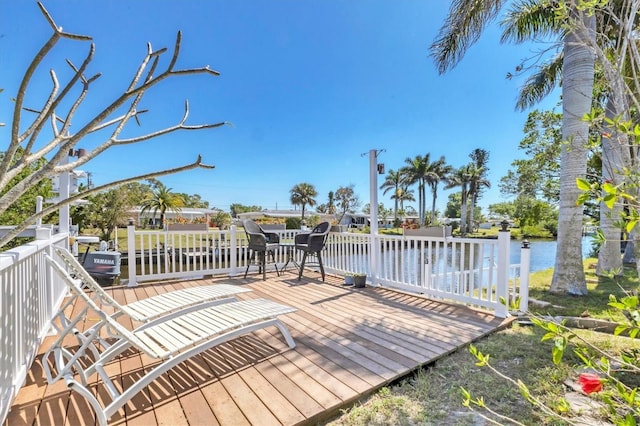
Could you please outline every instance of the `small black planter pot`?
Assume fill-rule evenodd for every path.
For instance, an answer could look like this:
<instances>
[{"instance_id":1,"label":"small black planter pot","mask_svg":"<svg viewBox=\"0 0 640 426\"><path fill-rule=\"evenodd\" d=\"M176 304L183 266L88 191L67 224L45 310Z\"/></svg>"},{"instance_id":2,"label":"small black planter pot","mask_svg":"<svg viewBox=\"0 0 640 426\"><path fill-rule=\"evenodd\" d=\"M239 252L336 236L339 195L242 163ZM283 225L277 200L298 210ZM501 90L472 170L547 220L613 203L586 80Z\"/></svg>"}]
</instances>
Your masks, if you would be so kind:
<instances>
[{"instance_id":1,"label":"small black planter pot","mask_svg":"<svg viewBox=\"0 0 640 426\"><path fill-rule=\"evenodd\" d=\"M354 287L357 288L364 288L366 284L366 280L367 276L365 275L356 275L352 278L354 278Z\"/></svg>"}]
</instances>

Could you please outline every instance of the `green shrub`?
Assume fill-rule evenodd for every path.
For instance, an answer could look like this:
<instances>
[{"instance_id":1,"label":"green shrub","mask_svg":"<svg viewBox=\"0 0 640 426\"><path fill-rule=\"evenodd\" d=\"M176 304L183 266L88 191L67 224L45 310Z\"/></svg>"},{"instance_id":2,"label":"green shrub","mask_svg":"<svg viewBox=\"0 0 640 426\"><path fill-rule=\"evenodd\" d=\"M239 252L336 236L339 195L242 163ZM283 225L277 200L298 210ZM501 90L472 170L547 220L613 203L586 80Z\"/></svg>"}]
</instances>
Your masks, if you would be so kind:
<instances>
[{"instance_id":1,"label":"green shrub","mask_svg":"<svg viewBox=\"0 0 640 426\"><path fill-rule=\"evenodd\" d=\"M296 217L288 217L290 218L286 218L285 224L287 229L300 229L301 227L301 219Z\"/></svg>"}]
</instances>

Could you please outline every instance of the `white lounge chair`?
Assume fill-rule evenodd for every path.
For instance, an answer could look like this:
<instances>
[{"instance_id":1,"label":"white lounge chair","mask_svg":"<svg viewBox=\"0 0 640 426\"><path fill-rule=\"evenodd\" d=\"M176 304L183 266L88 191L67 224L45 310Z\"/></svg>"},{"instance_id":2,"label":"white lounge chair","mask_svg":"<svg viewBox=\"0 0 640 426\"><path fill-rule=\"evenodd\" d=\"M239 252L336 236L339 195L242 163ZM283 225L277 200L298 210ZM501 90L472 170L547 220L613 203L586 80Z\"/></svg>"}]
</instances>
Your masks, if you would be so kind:
<instances>
[{"instance_id":1,"label":"white lounge chair","mask_svg":"<svg viewBox=\"0 0 640 426\"><path fill-rule=\"evenodd\" d=\"M184 312L187 308L200 309L208 305L211 306L236 300L235 295L251 291L251 289L227 284L208 285L177 290L157 295L124 305L119 303L95 281L78 261L70 252L63 248L56 247L54 250L55 256L65 264L66 272L57 267L57 272L65 279L79 279L83 287L93 292L94 296L99 298L114 309L113 318L124 314L136 322L143 323L176 312ZM74 302L70 300L66 303L70 305Z\"/></svg>"},{"instance_id":2,"label":"white lounge chair","mask_svg":"<svg viewBox=\"0 0 640 426\"><path fill-rule=\"evenodd\" d=\"M79 280L65 278L65 282L79 300L74 309L66 309L74 315L68 319L63 311L58 316L65 316L65 327L60 330L60 334L45 354L42 363L49 384L64 379L68 387L80 393L94 407L99 425L105 425L110 417L160 375L191 357L222 343L256 330L271 326L277 327L290 348L295 348L295 343L288 329L277 317L295 311L295 309L266 299L254 299L227 303L173 315L157 318L144 324L132 331L124 327L112 316L104 312L90 293L86 293ZM141 377L127 389L118 389L105 370L105 365L131 347L151 357L163 361ZM100 399L86 386L93 373L99 376L108 392L111 400ZM98 322L83 334L75 327L88 318ZM80 343L79 348L64 346L65 339L73 334ZM58 273L66 271L51 258L47 260ZM107 339L112 344L105 344Z\"/></svg>"}]
</instances>

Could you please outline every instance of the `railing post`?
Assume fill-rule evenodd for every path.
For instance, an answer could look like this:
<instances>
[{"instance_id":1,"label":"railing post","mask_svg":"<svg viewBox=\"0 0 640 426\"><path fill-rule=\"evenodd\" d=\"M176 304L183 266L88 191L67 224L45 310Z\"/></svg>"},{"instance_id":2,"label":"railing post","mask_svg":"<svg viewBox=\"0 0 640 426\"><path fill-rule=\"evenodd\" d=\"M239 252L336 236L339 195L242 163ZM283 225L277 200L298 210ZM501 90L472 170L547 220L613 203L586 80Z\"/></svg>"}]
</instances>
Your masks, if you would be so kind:
<instances>
[{"instance_id":1,"label":"railing post","mask_svg":"<svg viewBox=\"0 0 640 426\"><path fill-rule=\"evenodd\" d=\"M234 276L237 274L237 270L238 258L241 256L238 250L237 239L237 225L230 225L229 245L230 265L230 276Z\"/></svg>"},{"instance_id":2,"label":"railing post","mask_svg":"<svg viewBox=\"0 0 640 426\"><path fill-rule=\"evenodd\" d=\"M508 307L499 302L502 297L508 304L509 300L509 287L508 283L509 277L510 253L510 232L508 229L508 223L504 222L498 234L498 254L497 277L497 290L496 299L498 305L495 311L495 315L502 318L506 318L508 311Z\"/></svg>"},{"instance_id":3,"label":"railing post","mask_svg":"<svg viewBox=\"0 0 640 426\"><path fill-rule=\"evenodd\" d=\"M528 288L529 284L530 264L530 244L528 240L523 240L521 248L520 277L519 295L520 297L520 311L525 313L528 309Z\"/></svg>"},{"instance_id":4,"label":"railing post","mask_svg":"<svg viewBox=\"0 0 640 426\"><path fill-rule=\"evenodd\" d=\"M133 287L137 286L136 268L137 264L136 250L135 243L136 243L135 236L135 225L129 224L127 227L127 247L128 269L129 277L128 286Z\"/></svg>"},{"instance_id":5,"label":"railing post","mask_svg":"<svg viewBox=\"0 0 640 426\"><path fill-rule=\"evenodd\" d=\"M50 240L52 235L52 229L48 227L37 227L35 230L35 239L38 240Z\"/></svg>"}]
</instances>

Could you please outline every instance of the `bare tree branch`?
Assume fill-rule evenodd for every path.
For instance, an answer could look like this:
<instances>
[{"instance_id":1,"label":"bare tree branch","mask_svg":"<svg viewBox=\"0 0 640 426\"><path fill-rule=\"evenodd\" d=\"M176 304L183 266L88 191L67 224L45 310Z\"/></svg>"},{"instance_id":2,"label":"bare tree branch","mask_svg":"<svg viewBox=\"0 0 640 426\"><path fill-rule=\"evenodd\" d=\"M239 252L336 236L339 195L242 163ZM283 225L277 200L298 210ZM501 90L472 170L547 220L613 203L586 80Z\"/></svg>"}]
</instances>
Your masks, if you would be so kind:
<instances>
[{"instance_id":1,"label":"bare tree branch","mask_svg":"<svg viewBox=\"0 0 640 426\"><path fill-rule=\"evenodd\" d=\"M63 32L42 4L38 3L41 12L54 32L32 59L19 86L14 109L10 142L0 161L0 214L7 210L18 198L40 182L84 164L112 146L136 143L179 130L199 130L219 127L230 123L224 122L186 125L190 105L185 101L185 112L178 124L139 136L118 140L119 135L133 117L139 125L139 115L148 111L137 108L146 91L165 79L173 76L201 74L219 76L219 72L212 70L208 66L199 68L175 69L179 56L182 38L181 32L177 33L173 54L167 67L155 76L160 59L167 49L163 48L156 51L148 43L147 51L126 90L107 106L81 125L75 133L69 133L71 122L86 97L91 83L100 77L100 72L87 79L85 74L94 56L96 46L92 44L80 67L76 67L70 59L67 63L73 71L73 75L61 90L55 72L51 69L52 89L40 110L24 108L25 94L37 68L61 38L84 41L91 40L91 37ZM30 223L65 204L77 199L123 183L175 173L197 167L208 168L199 157L197 162L183 167L155 172L107 184L82 193L49 207L45 211L28 219L16 233L7 234L0 242L0 247L16 235ZM69 152L88 135L102 130L110 126L116 126L111 135L86 155L70 162L66 161ZM67 111L59 114L56 110L64 103L68 104L67 99L71 91L78 83L82 84L82 89ZM46 122L50 123L53 137L33 152ZM23 111L36 112L37 116L23 133L19 134ZM45 165L17 181L13 182L20 173L46 156L47 160ZM128 103L126 112L115 118L111 117ZM28 138L22 154L16 156L21 144Z\"/></svg>"},{"instance_id":2,"label":"bare tree branch","mask_svg":"<svg viewBox=\"0 0 640 426\"><path fill-rule=\"evenodd\" d=\"M210 169L216 168L215 166L203 164L201 156L198 156L197 160L190 164L171 169L149 173L116 181L90 189L74 195L62 201L43 209L42 211L31 216L1 238L0 239L0 247L5 245L29 226L36 223L37 220L57 211L63 206L70 204L79 199L113 188L132 182L150 179L166 175L173 174L197 168Z\"/></svg>"}]
</instances>

